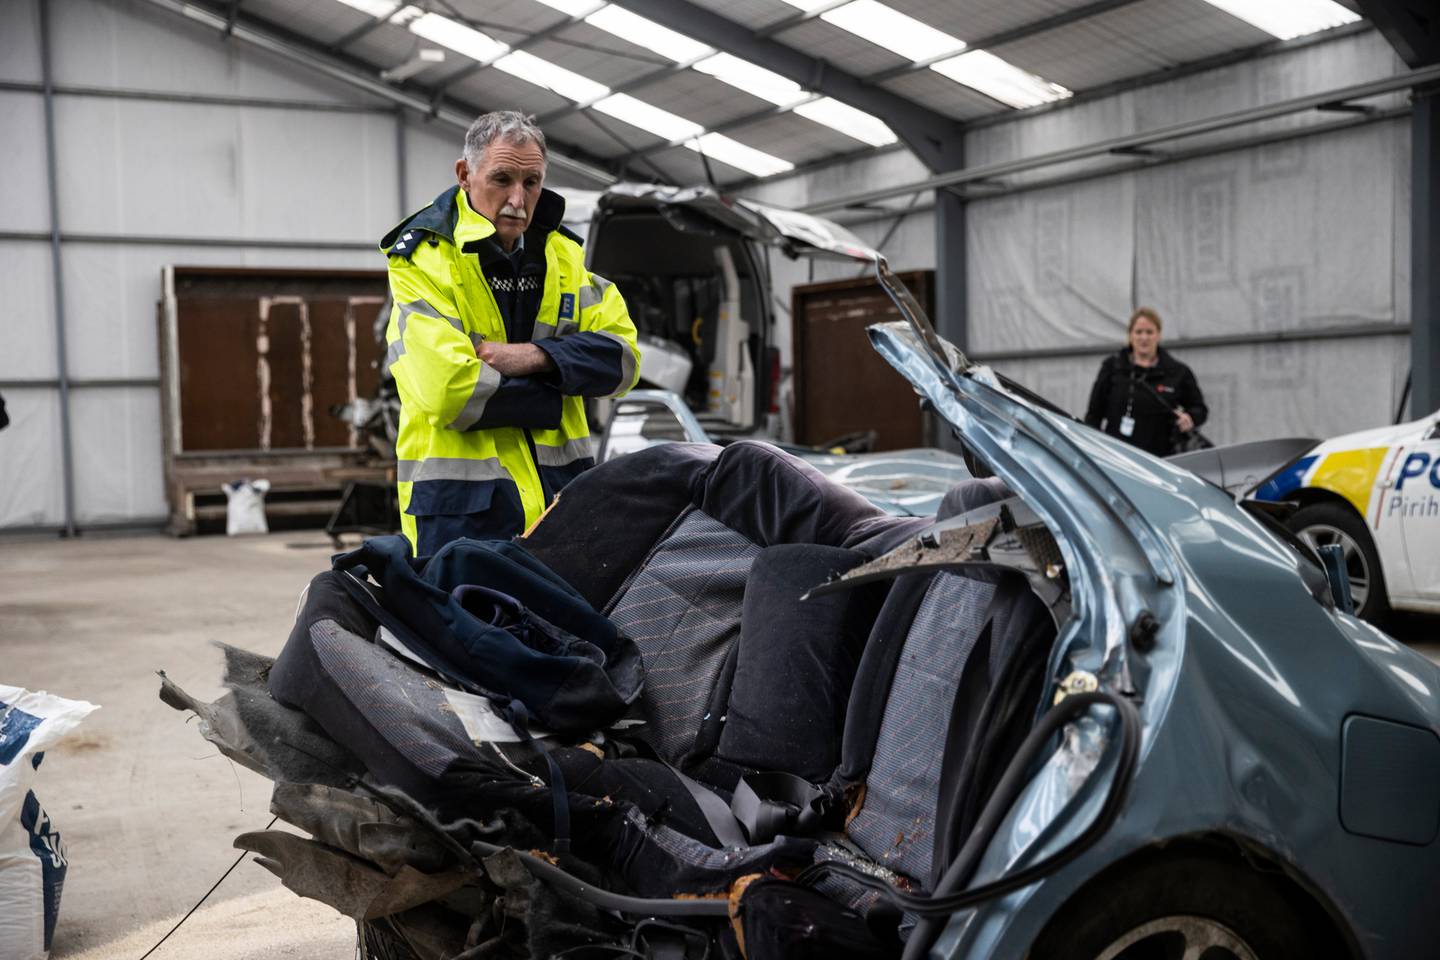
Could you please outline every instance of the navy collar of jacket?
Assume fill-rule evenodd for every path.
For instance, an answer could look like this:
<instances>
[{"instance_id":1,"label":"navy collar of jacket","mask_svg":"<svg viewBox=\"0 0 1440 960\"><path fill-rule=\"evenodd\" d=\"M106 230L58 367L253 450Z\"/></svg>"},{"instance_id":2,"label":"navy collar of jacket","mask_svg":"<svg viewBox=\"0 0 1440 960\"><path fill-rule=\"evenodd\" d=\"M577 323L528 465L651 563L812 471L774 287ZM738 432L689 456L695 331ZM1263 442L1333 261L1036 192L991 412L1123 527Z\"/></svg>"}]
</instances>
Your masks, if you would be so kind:
<instances>
[{"instance_id":1,"label":"navy collar of jacket","mask_svg":"<svg viewBox=\"0 0 1440 960\"><path fill-rule=\"evenodd\" d=\"M1126 345L1117 352L1117 362L1122 369L1131 367L1139 371L1168 371L1178 366L1178 362L1162 347L1157 347L1157 359L1154 365L1147 367L1143 367L1133 363L1130 346Z\"/></svg>"},{"instance_id":2,"label":"navy collar of jacket","mask_svg":"<svg viewBox=\"0 0 1440 960\"><path fill-rule=\"evenodd\" d=\"M380 245L382 249L393 254L410 255L420 239L419 233L429 234L433 241L442 239L453 244L455 231L459 218L456 197L460 189L458 183L442 192L426 207L391 229L382 239ZM538 234L541 238L557 230L575 242L584 244L582 240L562 224L566 203L562 196L548 189L542 189L527 234ZM408 239L402 239L405 233L412 234Z\"/></svg>"}]
</instances>

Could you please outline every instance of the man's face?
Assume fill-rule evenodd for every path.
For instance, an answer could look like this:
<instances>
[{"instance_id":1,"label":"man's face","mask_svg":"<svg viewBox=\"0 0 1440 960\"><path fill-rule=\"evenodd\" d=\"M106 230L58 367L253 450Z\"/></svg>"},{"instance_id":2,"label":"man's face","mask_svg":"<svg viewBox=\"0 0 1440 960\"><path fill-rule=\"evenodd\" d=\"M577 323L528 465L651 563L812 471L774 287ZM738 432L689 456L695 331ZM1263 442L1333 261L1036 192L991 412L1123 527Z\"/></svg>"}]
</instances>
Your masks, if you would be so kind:
<instances>
[{"instance_id":1,"label":"man's face","mask_svg":"<svg viewBox=\"0 0 1440 960\"><path fill-rule=\"evenodd\" d=\"M533 142L518 144L497 138L486 146L480 163L472 170L463 158L457 161L456 170L461 187L465 190L472 209L489 219L496 228L498 240L508 251L528 226L540 194L545 172L545 160L538 145Z\"/></svg>"}]
</instances>

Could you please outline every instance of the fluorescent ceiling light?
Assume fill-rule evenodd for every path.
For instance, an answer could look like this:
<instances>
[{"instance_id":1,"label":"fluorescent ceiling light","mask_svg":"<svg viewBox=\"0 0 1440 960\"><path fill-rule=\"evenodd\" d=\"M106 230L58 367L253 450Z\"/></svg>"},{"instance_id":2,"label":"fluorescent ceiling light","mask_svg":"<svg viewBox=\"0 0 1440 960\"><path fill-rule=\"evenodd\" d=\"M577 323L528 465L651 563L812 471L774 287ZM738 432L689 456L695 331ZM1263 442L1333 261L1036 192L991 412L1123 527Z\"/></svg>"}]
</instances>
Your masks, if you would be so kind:
<instances>
[{"instance_id":1,"label":"fluorescent ceiling light","mask_svg":"<svg viewBox=\"0 0 1440 960\"><path fill-rule=\"evenodd\" d=\"M713 52L712 48L696 40L610 3L584 18L587 23L624 40L679 63L697 59Z\"/></svg>"},{"instance_id":2,"label":"fluorescent ceiling light","mask_svg":"<svg viewBox=\"0 0 1440 960\"><path fill-rule=\"evenodd\" d=\"M1210 4L1280 39L1290 39L1360 20L1359 15L1331 0L1205 0Z\"/></svg>"},{"instance_id":3,"label":"fluorescent ceiling light","mask_svg":"<svg viewBox=\"0 0 1440 960\"><path fill-rule=\"evenodd\" d=\"M436 65L443 63L445 59L445 54L444 50L426 47L420 49L406 61L392 68L382 71L380 77L388 82L399 82L410 78Z\"/></svg>"},{"instance_id":4,"label":"fluorescent ceiling light","mask_svg":"<svg viewBox=\"0 0 1440 960\"><path fill-rule=\"evenodd\" d=\"M634 98L626 94L616 94L593 103L592 108L657 136L667 141L677 141L696 137L704 132L704 128L700 125Z\"/></svg>"},{"instance_id":5,"label":"fluorescent ceiling light","mask_svg":"<svg viewBox=\"0 0 1440 960\"><path fill-rule=\"evenodd\" d=\"M874 146L881 146L896 142L897 137L891 129L878 118L834 99L825 97L796 106L793 112L853 138Z\"/></svg>"},{"instance_id":6,"label":"fluorescent ceiling light","mask_svg":"<svg viewBox=\"0 0 1440 960\"><path fill-rule=\"evenodd\" d=\"M847 4L819 15L821 19L913 61L927 60L950 53L958 53L967 45L961 40L875 0L855 0Z\"/></svg>"},{"instance_id":7,"label":"fluorescent ceiling light","mask_svg":"<svg viewBox=\"0 0 1440 960\"><path fill-rule=\"evenodd\" d=\"M794 169L794 164L734 140L721 134L712 132L686 142L685 147L758 177L766 177Z\"/></svg>"},{"instance_id":8,"label":"fluorescent ceiling light","mask_svg":"<svg viewBox=\"0 0 1440 960\"><path fill-rule=\"evenodd\" d=\"M716 78L736 88L779 106L785 107L806 99L809 95L801 86L772 71L726 53L718 53L694 64L692 69Z\"/></svg>"},{"instance_id":9,"label":"fluorescent ceiling light","mask_svg":"<svg viewBox=\"0 0 1440 960\"><path fill-rule=\"evenodd\" d=\"M581 17L592 13L607 4L593 0L536 0L544 5L561 12L571 17Z\"/></svg>"},{"instance_id":10,"label":"fluorescent ceiling light","mask_svg":"<svg viewBox=\"0 0 1440 960\"><path fill-rule=\"evenodd\" d=\"M415 34L479 62L487 62L509 51L508 46L475 29L438 14L425 13L408 24L408 29Z\"/></svg>"},{"instance_id":11,"label":"fluorescent ceiling light","mask_svg":"<svg viewBox=\"0 0 1440 960\"><path fill-rule=\"evenodd\" d=\"M986 51L976 50L933 64L930 69L983 93L992 98L1016 108L1028 107L1070 97L1073 93L1064 87L1027 72Z\"/></svg>"},{"instance_id":12,"label":"fluorescent ceiling light","mask_svg":"<svg viewBox=\"0 0 1440 960\"><path fill-rule=\"evenodd\" d=\"M399 8L401 4L392 0L339 0L346 5L377 18L387 18Z\"/></svg>"},{"instance_id":13,"label":"fluorescent ceiling light","mask_svg":"<svg viewBox=\"0 0 1440 960\"><path fill-rule=\"evenodd\" d=\"M494 62L493 67L577 102L586 102L607 96L610 92L609 87L524 51L514 51Z\"/></svg>"}]
</instances>

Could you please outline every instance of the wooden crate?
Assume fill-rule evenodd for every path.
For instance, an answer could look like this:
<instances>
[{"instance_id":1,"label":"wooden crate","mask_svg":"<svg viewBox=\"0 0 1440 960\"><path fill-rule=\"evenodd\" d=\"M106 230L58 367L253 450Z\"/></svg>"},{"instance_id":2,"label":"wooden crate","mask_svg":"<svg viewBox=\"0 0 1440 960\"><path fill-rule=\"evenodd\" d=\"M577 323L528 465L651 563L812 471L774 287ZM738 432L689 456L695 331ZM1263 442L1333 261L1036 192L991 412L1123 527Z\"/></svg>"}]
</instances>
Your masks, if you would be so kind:
<instances>
[{"instance_id":1,"label":"wooden crate","mask_svg":"<svg viewBox=\"0 0 1440 960\"><path fill-rule=\"evenodd\" d=\"M267 515L313 514L321 523L338 505L343 485L357 470L384 478L391 464L377 463L359 432L332 415L329 408L375 394L383 348L374 341L373 323L386 298L385 271L168 267L164 273L164 298L159 308L166 485L172 534L194 533L197 520L224 516L223 483L245 478L270 480Z\"/></svg>"}]
</instances>

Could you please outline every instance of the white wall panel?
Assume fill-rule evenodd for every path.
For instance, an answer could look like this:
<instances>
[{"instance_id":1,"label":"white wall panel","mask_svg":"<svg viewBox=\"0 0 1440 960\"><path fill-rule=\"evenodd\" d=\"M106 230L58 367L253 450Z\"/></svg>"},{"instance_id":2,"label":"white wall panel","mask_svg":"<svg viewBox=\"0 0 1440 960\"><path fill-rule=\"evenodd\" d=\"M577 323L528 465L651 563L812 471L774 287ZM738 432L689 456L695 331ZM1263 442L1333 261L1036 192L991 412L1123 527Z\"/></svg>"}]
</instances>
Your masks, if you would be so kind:
<instances>
[{"instance_id":1,"label":"white wall panel","mask_svg":"<svg viewBox=\"0 0 1440 960\"><path fill-rule=\"evenodd\" d=\"M1126 176L1016 194L969 204L967 217L969 346L974 352L1024 350L1123 339L1125 321L1130 309L1135 243L1134 216L1136 198L1133 177Z\"/></svg>"},{"instance_id":2,"label":"white wall panel","mask_svg":"<svg viewBox=\"0 0 1440 960\"><path fill-rule=\"evenodd\" d=\"M406 126L406 214L421 208L441 192L455 183L454 164L462 153L464 132L448 125L407 120Z\"/></svg>"},{"instance_id":3,"label":"white wall panel","mask_svg":"<svg viewBox=\"0 0 1440 960\"><path fill-rule=\"evenodd\" d=\"M931 175L926 167L908 151L892 151L817 170L811 173L758 184L744 192L745 196L781 206L796 208L887 184L911 182Z\"/></svg>"},{"instance_id":4,"label":"white wall panel","mask_svg":"<svg viewBox=\"0 0 1440 960\"><path fill-rule=\"evenodd\" d=\"M63 269L67 292L69 363L71 376L78 378L159 377L156 307L161 295L161 270L164 265L205 266L384 269L384 261L377 251L315 251L276 249L131 245L72 244L64 249Z\"/></svg>"},{"instance_id":5,"label":"white wall panel","mask_svg":"<svg viewBox=\"0 0 1440 960\"><path fill-rule=\"evenodd\" d=\"M39 39L38 14L38 0L5 0L0 6L0 79L6 80L39 82L42 76Z\"/></svg>"},{"instance_id":6,"label":"white wall panel","mask_svg":"<svg viewBox=\"0 0 1440 960\"><path fill-rule=\"evenodd\" d=\"M205 94L223 94L357 103L369 101L351 87L327 79L292 62L263 52L240 41L227 42L217 30L187 21L176 15L133 0L65 0L52 3L51 30L56 40L54 60L56 83Z\"/></svg>"},{"instance_id":7,"label":"white wall panel","mask_svg":"<svg viewBox=\"0 0 1440 960\"><path fill-rule=\"evenodd\" d=\"M64 231L268 239L366 239L378 236L393 220L396 192L394 125L391 116L250 108L237 108L67 97L56 104L61 195L61 221Z\"/></svg>"},{"instance_id":8,"label":"white wall panel","mask_svg":"<svg viewBox=\"0 0 1440 960\"><path fill-rule=\"evenodd\" d=\"M1137 90L1134 94L1135 129L1146 130L1191 119L1201 119L1355 84L1402 72L1405 68L1378 31L1371 31L1211 71Z\"/></svg>"},{"instance_id":9,"label":"white wall panel","mask_svg":"<svg viewBox=\"0 0 1440 960\"><path fill-rule=\"evenodd\" d=\"M43 100L42 95L21 92L0 92L0 182L0 230L49 231L49 222Z\"/></svg>"},{"instance_id":10,"label":"white wall panel","mask_svg":"<svg viewBox=\"0 0 1440 960\"><path fill-rule=\"evenodd\" d=\"M159 518L167 514L162 465L160 390L152 388L81 389L71 393L74 461L76 482L75 505L77 523L109 523L141 518Z\"/></svg>"},{"instance_id":11,"label":"white wall panel","mask_svg":"<svg viewBox=\"0 0 1440 960\"><path fill-rule=\"evenodd\" d=\"M0 528L60 525L64 522L61 446L61 425L57 392L49 389L13 389L5 391L6 410L11 420L9 427L0 432Z\"/></svg>"},{"instance_id":12,"label":"white wall panel","mask_svg":"<svg viewBox=\"0 0 1440 960\"><path fill-rule=\"evenodd\" d=\"M1170 336L1208 336L1259 331L1291 330L1365 322L1395 322L1394 174L1401 141L1398 122L1220 155L1148 171L1136 178L1136 301L1155 306L1168 321L1164 332Z\"/></svg>"},{"instance_id":13,"label":"white wall panel","mask_svg":"<svg viewBox=\"0 0 1440 960\"><path fill-rule=\"evenodd\" d=\"M51 252L48 242L18 241L0 241L0 287L4 292L4 309L0 311L0 370L0 379L47 379L57 377L55 337L54 291L51 268Z\"/></svg>"}]
</instances>

